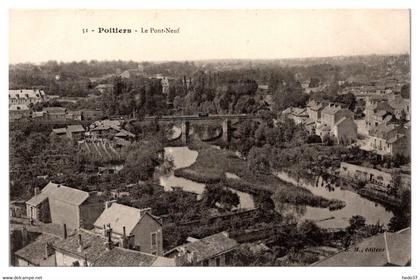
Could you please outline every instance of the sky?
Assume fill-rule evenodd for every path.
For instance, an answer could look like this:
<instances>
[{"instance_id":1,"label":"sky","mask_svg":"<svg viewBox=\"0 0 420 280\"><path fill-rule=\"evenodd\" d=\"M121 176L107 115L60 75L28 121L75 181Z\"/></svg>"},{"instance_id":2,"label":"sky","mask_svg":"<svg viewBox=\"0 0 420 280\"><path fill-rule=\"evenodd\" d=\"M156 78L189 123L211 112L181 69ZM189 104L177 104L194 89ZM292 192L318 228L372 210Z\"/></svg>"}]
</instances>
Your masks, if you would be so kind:
<instances>
[{"instance_id":1,"label":"sky","mask_svg":"<svg viewBox=\"0 0 420 280\"><path fill-rule=\"evenodd\" d=\"M9 10L9 63L21 63L25 62L38 63L53 60L65 62L87 60L116 60L151 61L217 59L269 59L384 54L410 53L410 16L408 10L366 10L157 10ZM179 29L179 33L140 33L142 26L144 30L168 28ZM108 29L112 28L131 29L132 33L98 33L99 28ZM85 28L89 29L88 34L81 31Z\"/></svg>"}]
</instances>

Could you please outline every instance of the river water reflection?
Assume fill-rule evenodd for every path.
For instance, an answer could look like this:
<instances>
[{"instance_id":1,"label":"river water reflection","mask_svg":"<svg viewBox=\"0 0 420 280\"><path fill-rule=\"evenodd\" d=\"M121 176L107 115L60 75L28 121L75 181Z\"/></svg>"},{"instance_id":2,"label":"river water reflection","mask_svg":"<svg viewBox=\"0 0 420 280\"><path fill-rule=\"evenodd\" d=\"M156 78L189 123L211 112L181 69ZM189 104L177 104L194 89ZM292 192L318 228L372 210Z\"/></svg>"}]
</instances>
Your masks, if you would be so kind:
<instances>
[{"instance_id":1,"label":"river water reflection","mask_svg":"<svg viewBox=\"0 0 420 280\"><path fill-rule=\"evenodd\" d=\"M175 176L172 172L168 174L160 175L159 178L160 185L164 186L166 191L171 191L173 187L181 187L183 190L195 193L199 195L203 193L205 188L205 184L200 183L187 179ZM170 156L173 160L174 165L174 169L182 168L187 167L193 164L196 160L198 155L198 151L191 150L187 147L165 147L165 158ZM238 191L234 189L229 189L238 194L240 201L239 207L243 209L251 209L255 208L254 202L252 197L250 194ZM231 173L225 175L231 178L237 175Z\"/></svg>"},{"instance_id":2,"label":"river water reflection","mask_svg":"<svg viewBox=\"0 0 420 280\"><path fill-rule=\"evenodd\" d=\"M331 211L327 208L319 208L306 206L300 206L284 205L279 208L288 208L288 211L294 211L298 218L298 220L315 220L319 226L326 228L344 228L348 226L350 218L355 215L360 215L366 218L366 224L376 224L378 221L386 226L393 215L392 212L386 210L383 206L362 197L356 193L351 191L345 190L340 187L326 188L323 184L322 180L318 180L318 185L307 183L299 183L299 185L311 191L313 194L321 196L328 199L336 199L344 201L347 205L345 207L339 210ZM296 179L289 177L285 172L280 172L276 175L284 181L297 185Z\"/></svg>"}]
</instances>

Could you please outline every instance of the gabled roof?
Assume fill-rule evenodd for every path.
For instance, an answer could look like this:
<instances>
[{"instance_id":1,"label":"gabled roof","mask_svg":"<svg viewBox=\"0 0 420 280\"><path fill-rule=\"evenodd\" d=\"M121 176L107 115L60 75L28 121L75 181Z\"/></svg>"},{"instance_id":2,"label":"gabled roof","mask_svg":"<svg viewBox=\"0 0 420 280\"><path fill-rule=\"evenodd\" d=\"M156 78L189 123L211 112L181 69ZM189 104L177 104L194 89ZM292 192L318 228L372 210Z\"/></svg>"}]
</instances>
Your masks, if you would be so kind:
<instances>
[{"instance_id":1,"label":"gabled roof","mask_svg":"<svg viewBox=\"0 0 420 280\"><path fill-rule=\"evenodd\" d=\"M341 107L333 106L328 106L326 107L322 110L323 115L324 114L331 114L331 115L335 114L341 110L343 109Z\"/></svg>"},{"instance_id":2,"label":"gabled roof","mask_svg":"<svg viewBox=\"0 0 420 280\"><path fill-rule=\"evenodd\" d=\"M81 229L79 229L77 234L73 234L72 236L69 236L65 239L58 240L53 246L56 250L61 251L67 254L70 254L85 258L88 262L93 262L102 256L106 251L106 245L107 237L97 234ZM79 233L81 236L83 246L83 250L79 251Z\"/></svg>"},{"instance_id":3,"label":"gabled roof","mask_svg":"<svg viewBox=\"0 0 420 280\"><path fill-rule=\"evenodd\" d=\"M158 222L160 222L144 209L140 209L116 203L113 203L109 208L105 209L96 221L95 220L94 227L101 228L105 225L111 224L110 225L113 231L118 234L123 234L123 227L127 228L126 229L126 234L130 234L135 227L145 215L149 215Z\"/></svg>"},{"instance_id":4,"label":"gabled roof","mask_svg":"<svg viewBox=\"0 0 420 280\"><path fill-rule=\"evenodd\" d=\"M59 185L60 186L49 195L49 198L52 199L61 201L74 205L80 205L89 197L89 193L73 188L68 187Z\"/></svg>"},{"instance_id":5,"label":"gabled roof","mask_svg":"<svg viewBox=\"0 0 420 280\"><path fill-rule=\"evenodd\" d=\"M344 122L348 120L351 120L352 122L352 118L347 117L343 117L335 123L335 126L337 126Z\"/></svg>"},{"instance_id":6,"label":"gabled roof","mask_svg":"<svg viewBox=\"0 0 420 280\"><path fill-rule=\"evenodd\" d=\"M227 232L222 232L212 235L191 243L187 243L177 247L173 249L166 253L167 255L175 250L181 252L185 251L188 253L195 253L197 262L199 262L229 251L235 248L239 245L234 239L229 238Z\"/></svg>"},{"instance_id":7,"label":"gabled roof","mask_svg":"<svg viewBox=\"0 0 420 280\"><path fill-rule=\"evenodd\" d=\"M33 89L20 89L18 90L9 90L9 98L15 99L19 98L20 99L26 99L30 98L35 99L40 99L44 97L45 95L44 91L43 90Z\"/></svg>"},{"instance_id":8,"label":"gabled roof","mask_svg":"<svg viewBox=\"0 0 420 280\"><path fill-rule=\"evenodd\" d=\"M397 266L405 266L410 263L411 257L411 229L407 229L396 233L385 232L366 239L359 243L351 247L332 256L313 264L313 266L347 266L354 267L369 266L373 267L378 266L392 265Z\"/></svg>"},{"instance_id":9,"label":"gabled roof","mask_svg":"<svg viewBox=\"0 0 420 280\"><path fill-rule=\"evenodd\" d=\"M49 182L42 190L38 195L36 195L26 202L28 204L33 205L31 206L36 206L43 202L46 198L47 199L50 194L57 189L58 186L59 185L51 182Z\"/></svg>"},{"instance_id":10,"label":"gabled roof","mask_svg":"<svg viewBox=\"0 0 420 280\"><path fill-rule=\"evenodd\" d=\"M49 244L53 244L57 241L61 239L60 238L56 236L47 234L41 234L36 240L19 250L15 252L16 256L25 260L36 266L40 265L43 260L45 260L46 255L45 257L46 252L45 251L45 247Z\"/></svg>"}]
</instances>

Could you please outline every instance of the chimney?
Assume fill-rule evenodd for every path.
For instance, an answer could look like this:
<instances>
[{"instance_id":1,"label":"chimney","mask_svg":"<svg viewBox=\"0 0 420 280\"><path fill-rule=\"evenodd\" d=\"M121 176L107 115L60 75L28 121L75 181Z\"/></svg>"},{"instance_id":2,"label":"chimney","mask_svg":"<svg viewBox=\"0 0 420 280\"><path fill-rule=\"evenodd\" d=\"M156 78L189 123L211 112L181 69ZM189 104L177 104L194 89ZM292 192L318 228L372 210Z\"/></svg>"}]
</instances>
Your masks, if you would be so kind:
<instances>
[{"instance_id":1,"label":"chimney","mask_svg":"<svg viewBox=\"0 0 420 280\"><path fill-rule=\"evenodd\" d=\"M26 228L27 227L23 227L21 230L22 243L22 247L26 246L28 242L28 232Z\"/></svg>"},{"instance_id":2,"label":"chimney","mask_svg":"<svg viewBox=\"0 0 420 280\"><path fill-rule=\"evenodd\" d=\"M107 234L107 239L108 237L106 244L106 250L110 251L111 249L112 251L113 243L112 245L111 235L111 231L108 231Z\"/></svg>"},{"instance_id":3,"label":"chimney","mask_svg":"<svg viewBox=\"0 0 420 280\"><path fill-rule=\"evenodd\" d=\"M83 251L83 247L82 236L79 232L78 237L78 252L82 252Z\"/></svg>"},{"instance_id":4,"label":"chimney","mask_svg":"<svg viewBox=\"0 0 420 280\"><path fill-rule=\"evenodd\" d=\"M66 224L63 224L63 239L66 239L67 237L67 228Z\"/></svg>"},{"instance_id":5,"label":"chimney","mask_svg":"<svg viewBox=\"0 0 420 280\"><path fill-rule=\"evenodd\" d=\"M44 251L45 249L44 254L44 259L47 259L51 254L52 256L52 250L51 246L48 242L45 244Z\"/></svg>"},{"instance_id":6,"label":"chimney","mask_svg":"<svg viewBox=\"0 0 420 280\"><path fill-rule=\"evenodd\" d=\"M128 248L128 239L126 233L126 228L127 227L123 226L123 232L122 243L122 247L124 248Z\"/></svg>"},{"instance_id":7,"label":"chimney","mask_svg":"<svg viewBox=\"0 0 420 280\"><path fill-rule=\"evenodd\" d=\"M107 236L107 230L105 224L103 226L103 234L106 238Z\"/></svg>"},{"instance_id":8,"label":"chimney","mask_svg":"<svg viewBox=\"0 0 420 280\"><path fill-rule=\"evenodd\" d=\"M34 194L35 196L38 195L40 190L39 191L39 187L35 187L34 190Z\"/></svg>"}]
</instances>

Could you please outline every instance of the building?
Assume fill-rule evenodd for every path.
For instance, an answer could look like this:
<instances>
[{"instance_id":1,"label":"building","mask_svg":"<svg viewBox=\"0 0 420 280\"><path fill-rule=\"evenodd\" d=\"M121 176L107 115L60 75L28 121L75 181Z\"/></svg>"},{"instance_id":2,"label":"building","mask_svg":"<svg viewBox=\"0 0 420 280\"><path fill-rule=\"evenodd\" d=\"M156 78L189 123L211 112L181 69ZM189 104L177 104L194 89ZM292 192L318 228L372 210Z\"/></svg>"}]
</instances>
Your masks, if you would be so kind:
<instances>
[{"instance_id":1,"label":"building","mask_svg":"<svg viewBox=\"0 0 420 280\"><path fill-rule=\"evenodd\" d=\"M61 138L66 137L73 140L78 141L82 139L85 133L85 130L82 125L70 125L64 128L58 128L52 129L52 133L51 134Z\"/></svg>"},{"instance_id":2,"label":"building","mask_svg":"<svg viewBox=\"0 0 420 280\"><path fill-rule=\"evenodd\" d=\"M305 122L308 118L308 114L305 108L291 107L289 107L282 112L282 117L287 118L288 118L294 121L295 124L300 124Z\"/></svg>"},{"instance_id":3,"label":"building","mask_svg":"<svg viewBox=\"0 0 420 280\"><path fill-rule=\"evenodd\" d=\"M85 130L82 125L68 125L66 129L66 133L67 137L76 141L81 140L83 137L85 133Z\"/></svg>"},{"instance_id":4,"label":"building","mask_svg":"<svg viewBox=\"0 0 420 280\"><path fill-rule=\"evenodd\" d=\"M67 109L63 107L45 107L44 106L43 111L46 112L46 116L47 120L52 121L65 121L66 119Z\"/></svg>"},{"instance_id":5,"label":"building","mask_svg":"<svg viewBox=\"0 0 420 280\"><path fill-rule=\"evenodd\" d=\"M330 127L332 127L340 120L345 117L345 118L349 118L353 119L353 112L347 109L342 109L340 105L332 104L330 104L324 108L321 112L321 119L320 121L322 125L326 125Z\"/></svg>"},{"instance_id":6,"label":"building","mask_svg":"<svg viewBox=\"0 0 420 280\"><path fill-rule=\"evenodd\" d=\"M51 218L52 223L59 224L65 224L70 228L74 229L81 228L92 229L93 224L102 212L105 206L103 198L98 195L94 192L90 193L73 188L60 185L57 185L57 188L48 195Z\"/></svg>"},{"instance_id":7,"label":"building","mask_svg":"<svg viewBox=\"0 0 420 280\"><path fill-rule=\"evenodd\" d=\"M370 267L393 266L411 266L411 229L408 228L394 233L388 232L382 233L366 239L355 245L350 247L346 250L340 252L313 264L311 266L322 267Z\"/></svg>"},{"instance_id":8,"label":"building","mask_svg":"<svg viewBox=\"0 0 420 280\"><path fill-rule=\"evenodd\" d=\"M353 118L353 112L347 109L342 109L340 105L330 104L321 110L321 117L316 126L315 133L320 136L323 141L329 137L333 137L338 144L348 145L354 143L357 139L357 126Z\"/></svg>"},{"instance_id":9,"label":"building","mask_svg":"<svg viewBox=\"0 0 420 280\"><path fill-rule=\"evenodd\" d=\"M72 111L68 110L66 115L66 119L70 120L74 120L81 121L82 119L82 111Z\"/></svg>"},{"instance_id":10,"label":"building","mask_svg":"<svg viewBox=\"0 0 420 280\"><path fill-rule=\"evenodd\" d=\"M411 176L403 173L399 170L381 170L373 168L360 165L352 164L344 162L341 162L340 167L340 176L347 179L359 181L377 185L384 187L388 187L394 185L396 179L400 181L402 187L410 189L411 183Z\"/></svg>"},{"instance_id":11,"label":"building","mask_svg":"<svg viewBox=\"0 0 420 280\"><path fill-rule=\"evenodd\" d=\"M52 246L55 250L56 264L58 266L116 266L120 267L137 266L175 266L175 261L170 259L145 253L143 252L131 250L123 247L118 247L113 241L110 233L106 237L100 234L81 229L77 233L64 239L58 241Z\"/></svg>"},{"instance_id":12,"label":"building","mask_svg":"<svg viewBox=\"0 0 420 280\"><path fill-rule=\"evenodd\" d=\"M368 141L368 149L369 149L381 155L385 155L392 156L401 155L409 158L411 152L410 145L410 134L409 130L402 125L396 124L391 124L383 123L369 130Z\"/></svg>"},{"instance_id":13,"label":"building","mask_svg":"<svg viewBox=\"0 0 420 280\"><path fill-rule=\"evenodd\" d=\"M404 98L400 95L392 95L392 99L391 97L388 102L390 106L394 109L394 114L398 120L410 120L411 118L411 111L410 100Z\"/></svg>"},{"instance_id":14,"label":"building","mask_svg":"<svg viewBox=\"0 0 420 280\"><path fill-rule=\"evenodd\" d=\"M50 215L49 202L48 198L50 194L58 188L58 184L50 182L39 192L39 188L35 188L35 192L32 198L26 202L26 214L31 220L45 222L51 222Z\"/></svg>"},{"instance_id":15,"label":"building","mask_svg":"<svg viewBox=\"0 0 420 280\"><path fill-rule=\"evenodd\" d=\"M16 90L9 90L9 106L14 105L25 105L29 106L31 104L42 102L47 100L47 96L43 90L37 89L20 89Z\"/></svg>"},{"instance_id":16,"label":"building","mask_svg":"<svg viewBox=\"0 0 420 280\"><path fill-rule=\"evenodd\" d=\"M17 104L13 105L10 105L9 108L9 119L12 121L21 120L19 119L29 118L31 114L30 110L28 106L24 104L15 105Z\"/></svg>"},{"instance_id":17,"label":"building","mask_svg":"<svg viewBox=\"0 0 420 280\"><path fill-rule=\"evenodd\" d=\"M151 214L151 209L139 209L116 203L109 203L107 207L95 222L94 225L94 232L105 234L110 230L112 234L112 239L118 242L123 242L124 238L128 238L129 248L133 248L139 251L159 256L163 255L162 223L160 219Z\"/></svg>"},{"instance_id":18,"label":"building","mask_svg":"<svg viewBox=\"0 0 420 280\"><path fill-rule=\"evenodd\" d=\"M336 139L338 144L348 145L357 141L357 126L353 119L347 117L343 117L343 118L336 122L334 126L333 125L332 133L335 138Z\"/></svg>"},{"instance_id":19,"label":"building","mask_svg":"<svg viewBox=\"0 0 420 280\"><path fill-rule=\"evenodd\" d=\"M313 100L311 100L307 105L307 111L309 119L314 120L312 121L319 122L321 119L321 114L322 110L328 105L324 102L320 102Z\"/></svg>"},{"instance_id":20,"label":"building","mask_svg":"<svg viewBox=\"0 0 420 280\"><path fill-rule=\"evenodd\" d=\"M45 233L40 235L37 239L26 246L15 252L15 265L21 267L36 266L45 267L49 267L56 266L56 261L55 252L52 246L55 242L59 240L59 237Z\"/></svg>"},{"instance_id":21,"label":"building","mask_svg":"<svg viewBox=\"0 0 420 280\"><path fill-rule=\"evenodd\" d=\"M165 253L165 256L172 258L177 258L177 262L179 265L206 266L226 266L230 265L231 252L240 245L235 240L230 238L227 232L221 232L201 239L195 239L189 238L190 242L179 246Z\"/></svg>"}]
</instances>

